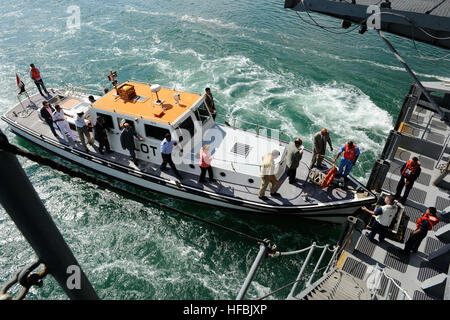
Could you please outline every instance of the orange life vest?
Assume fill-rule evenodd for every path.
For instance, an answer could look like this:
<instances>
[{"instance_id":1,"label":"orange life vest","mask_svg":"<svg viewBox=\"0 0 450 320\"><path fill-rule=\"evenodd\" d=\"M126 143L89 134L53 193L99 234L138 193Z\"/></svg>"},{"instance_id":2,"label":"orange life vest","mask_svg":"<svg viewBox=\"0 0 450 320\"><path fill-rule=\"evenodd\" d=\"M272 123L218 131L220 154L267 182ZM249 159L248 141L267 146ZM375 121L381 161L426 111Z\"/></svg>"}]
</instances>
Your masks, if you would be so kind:
<instances>
[{"instance_id":1,"label":"orange life vest","mask_svg":"<svg viewBox=\"0 0 450 320\"><path fill-rule=\"evenodd\" d=\"M404 170L402 171L402 175L407 178L408 178L415 175L416 172L419 167L419 165L417 162L416 165L412 165L412 160L408 160Z\"/></svg>"},{"instance_id":2,"label":"orange life vest","mask_svg":"<svg viewBox=\"0 0 450 320\"><path fill-rule=\"evenodd\" d=\"M419 229L424 221L427 220L428 220L429 224L428 230L431 230L433 226L437 224L439 221L440 220L436 217L432 215L426 213L416 221L416 227Z\"/></svg>"},{"instance_id":3,"label":"orange life vest","mask_svg":"<svg viewBox=\"0 0 450 320\"><path fill-rule=\"evenodd\" d=\"M38 69L36 68L33 69L32 67L31 69L30 72L31 70L33 80L36 80L40 78L40 73Z\"/></svg>"},{"instance_id":4,"label":"orange life vest","mask_svg":"<svg viewBox=\"0 0 450 320\"><path fill-rule=\"evenodd\" d=\"M345 151L343 153L343 157L348 160L354 160L356 157L356 145L352 145L354 146L350 149L347 143L345 146Z\"/></svg>"},{"instance_id":5,"label":"orange life vest","mask_svg":"<svg viewBox=\"0 0 450 320\"><path fill-rule=\"evenodd\" d=\"M323 181L321 186L322 188L326 188L333 180L338 171L336 166L333 166L333 168L331 168L325 177Z\"/></svg>"}]
</instances>

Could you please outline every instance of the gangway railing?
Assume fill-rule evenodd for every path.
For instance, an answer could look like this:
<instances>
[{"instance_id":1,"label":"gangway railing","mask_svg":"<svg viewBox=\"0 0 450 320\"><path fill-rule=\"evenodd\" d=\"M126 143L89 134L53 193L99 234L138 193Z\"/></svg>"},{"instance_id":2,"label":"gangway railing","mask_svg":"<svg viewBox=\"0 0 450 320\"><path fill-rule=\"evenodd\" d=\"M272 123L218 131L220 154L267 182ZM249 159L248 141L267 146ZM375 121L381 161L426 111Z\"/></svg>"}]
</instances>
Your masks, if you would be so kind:
<instances>
[{"instance_id":1,"label":"gangway railing","mask_svg":"<svg viewBox=\"0 0 450 320\"><path fill-rule=\"evenodd\" d=\"M292 288L289 293L287 299L293 298L300 282L306 280L304 288L310 287L316 274L320 271L324 270L321 276L323 276L329 272L336 264L337 253L339 252L339 246L335 246L331 250L329 245L318 245L314 241L311 246L296 251L284 252L276 251L276 247L268 247L261 244L258 254L247 276L245 281L240 290L236 300L242 300L244 297L263 259L268 256L273 258L281 256L295 255L308 252L306 257L301 266L298 274L296 280L281 287L262 297L258 298L258 300L262 300L272 295L288 288ZM314 269L309 275L308 280L303 276L307 267L310 266L310 262L313 256L315 249L322 249L320 256L314 265ZM325 267L320 267L327 251L333 253Z\"/></svg>"},{"instance_id":2,"label":"gangway railing","mask_svg":"<svg viewBox=\"0 0 450 320\"><path fill-rule=\"evenodd\" d=\"M381 282L381 278L383 275L387 279L387 283L384 294L380 297L384 300L389 300L392 294L391 290L392 284L399 289L400 298L395 300L413 300L404 289L400 287L394 279L386 274L385 270L379 266L378 262L375 266L373 273L374 275L374 280L371 287L370 292L370 296L371 300L375 300L376 296L381 289L380 286Z\"/></svg>"}]
</instances>

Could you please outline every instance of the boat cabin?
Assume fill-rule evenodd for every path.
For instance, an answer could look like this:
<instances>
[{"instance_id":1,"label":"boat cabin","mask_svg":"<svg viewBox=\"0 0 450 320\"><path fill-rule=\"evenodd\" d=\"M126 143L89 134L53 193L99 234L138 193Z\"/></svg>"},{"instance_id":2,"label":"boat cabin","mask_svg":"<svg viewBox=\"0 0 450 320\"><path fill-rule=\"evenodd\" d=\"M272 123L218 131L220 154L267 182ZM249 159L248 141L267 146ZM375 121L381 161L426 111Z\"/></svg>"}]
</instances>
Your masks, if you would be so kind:
<instances>
[{"instance_id":1,"label":"boat cabin","mask_svg":"<svg viewBox=\"0 0 450 320\"><path fill-rule=\"evenodd\" d=\"M281 176L284 169L285 146L278 141L251 131L245 131L229 126L217 124L205 104L203 96L196 94L174 90L157 86L157 93L153 89L156 85L152 85L129 81L118 86L116 90L112 90L92 104L89 112L92 123L96 123L99 116L103 117L110 130L109 139L111 150L128 156L129 152L121 147L120 136L125 121L129 123L144 141L136 141L136 157L141 160L158 164L162 162L160 151L160 145L166 134L170 133L173 139L181 143L173 149L172 157L179 170L199 174L200 170L198 166L200 149L203 144L209 144L214 158L212 165L215 177L224 181L239 181L245 185L259 183L260 167L262 155L275 149L280 151L280 156L275 162L277 166L277 176Z\"/></svg>"}]
</instances>

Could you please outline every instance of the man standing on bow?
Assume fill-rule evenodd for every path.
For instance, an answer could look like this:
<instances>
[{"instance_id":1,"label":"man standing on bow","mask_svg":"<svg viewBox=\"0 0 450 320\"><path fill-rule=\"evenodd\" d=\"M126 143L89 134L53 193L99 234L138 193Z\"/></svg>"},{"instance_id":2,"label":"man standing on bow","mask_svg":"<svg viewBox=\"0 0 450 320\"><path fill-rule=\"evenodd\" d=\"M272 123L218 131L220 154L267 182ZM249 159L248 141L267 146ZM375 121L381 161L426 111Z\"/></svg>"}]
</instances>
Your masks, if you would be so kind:
<instances>
[{"instance_id":1,"label":"man standing on bow","mask_svg":"<svg viewBox=\"0 0 450 320\"><path fill-rule=\"evenodd\" d=\"M30 76L32 80L33 80L41 95L42 96L45 98L47 97L42 93L41 86L47 95L48 96L49 94L40 75L40 73L38 69L36 68L34 64L30 64Z\"/></svg>"}]
</instances>

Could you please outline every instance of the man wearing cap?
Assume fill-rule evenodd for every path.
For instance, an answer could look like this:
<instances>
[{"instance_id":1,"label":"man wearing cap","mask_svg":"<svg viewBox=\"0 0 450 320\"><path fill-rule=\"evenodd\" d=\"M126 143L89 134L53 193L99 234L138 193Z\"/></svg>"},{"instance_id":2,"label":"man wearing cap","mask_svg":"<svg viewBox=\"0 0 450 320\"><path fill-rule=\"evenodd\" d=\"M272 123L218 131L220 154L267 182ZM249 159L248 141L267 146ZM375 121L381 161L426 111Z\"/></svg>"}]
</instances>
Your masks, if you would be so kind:
<instances>
[{"instance_id":1,"label":"man wearing cap","mask_svg":"<svg viewBox=\"0 0 450 320\"><path fill-rule=\"evenodd\" d=\"M76 130L80 140L86 152L88 152L89 151L86 144L85 138L87 138L89 144L93 146L93 140L89 132L89 129L85 122L85 117L89 118L89 116L84 114L84 112L80 111L81 112L77 112L77 116L75 122Z\"/></svg>"},{"instance_id":2,"label":"man wearing cap","mask_svg":"<svg viewBox=\"0 0 450 320\"><path fill-rule=\"evenodd\" d=\"M313 168L315 164L319 168L323 167L322 166L322 162L326 152L326 144L328 143L330 147L330 151L333 151L333 149L330 137L328 132L326 128L324 128L319 132L318 132L314 135L313 144L313 154L312 159L310 164L310 168Z\"/></svg>"}]
</instances>

